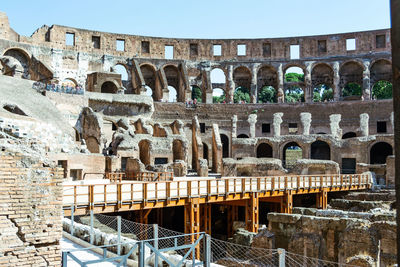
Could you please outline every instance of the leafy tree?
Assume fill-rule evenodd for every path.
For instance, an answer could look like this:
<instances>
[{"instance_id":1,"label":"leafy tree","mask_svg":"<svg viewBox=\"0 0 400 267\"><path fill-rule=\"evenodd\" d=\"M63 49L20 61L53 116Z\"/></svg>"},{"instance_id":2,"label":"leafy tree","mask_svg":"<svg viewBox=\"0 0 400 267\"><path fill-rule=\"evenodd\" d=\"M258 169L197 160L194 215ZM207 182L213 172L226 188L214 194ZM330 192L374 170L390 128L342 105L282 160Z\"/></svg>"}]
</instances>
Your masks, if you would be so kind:
<instances>
[{"instance_id":1,"label":"leafy tree","mask_svg":"<svg viewBox=\"0 0 400 267\"><path fill-rule=\"evenodd\" d=\"M200 88L196 86L193 86L192 89L192 100L197 99L197 102L200 103L202 102L202 92Z\"/></svg>"},{"instance_id":2,"label":"leafy tree","mask_svg":"<svg viewBox=\"0 0 400 267\"><path fill-rule=\"evenodd\" d=\"M239 103L240 101L244 101L245 103L249 103L250 101L250 93L248 89L244 87L238 87L235 92L234 95L234 103Z\"/></svg>"},{"instance_id":3,"label":"leafy tree","mask_svg":"<svg viewBox=\"0 0 400 267\"><path fill-rule=\"evenodd\" d=\"M373 86L372 93L372 97L375 99L388 99L392 98L392 83L391 83L387 81L379 81Z\"/></svg>"},{"instance_id":4,"label":"leafy tree","mask_svg":"<svg viewBox=\"0 0 400 267\"><path fill-rule=\"evenodd\" d=\"M304 74L294 73L286 73L285 76L285 82L304 82Z\"/></svg>"},{"instance_id":5,"label":"leafy tree","mask_svg":"<svg viewBox=\"0 0 400 267\"><path fill-rule=\"evenodd\" d=\"M313 91L313 102L323 102L333 100L333 90L334 89L330 88L324 84L320 84L322 85L318 85Z\"/></svg>"},{"instance_id":6,"label":"leafy tree","mask_svg":"<svg viewBox=\"0 0 400 267\"><path fill-rule=\"evenodd\" d=\"M223 102L225 99L225 95L220 95L222 96L213 96L213 103L223 103Z\"/></svg>"},{"instance_id":7,"label":"leafy tree","mask_svg":"<svg viewBox=\"0 0 400 267\"><path fill-rule=\"evenodd\" d=\"M342 95L343 97L352 96L361 96L362 94L362 89L360 85L356 83L349 83L343 88Z\"/></svg>"},{"instance_id":8,"label":"leafy tree","mask_svg":"<svg viewBox=\"0 0 400 267\"><path fill-rule=\"evenodd\" d=\"M262 103L272 103L276 102L276 93L275 89L271 86L264 86L261 90L259 94L259 102Z\"/></svg>"},{"instance_id":9,"label":"leafy tree","mask_svg":"<svg viewBox=\"0 0 400 267\"><path fill-rule=\"evenodd\" d=\"M285 102L291 103L298 102L304 102L304 93L302 89L298 87L292 86L294 87L289 87L285 92Z\"/></svg>"}]
</instances>

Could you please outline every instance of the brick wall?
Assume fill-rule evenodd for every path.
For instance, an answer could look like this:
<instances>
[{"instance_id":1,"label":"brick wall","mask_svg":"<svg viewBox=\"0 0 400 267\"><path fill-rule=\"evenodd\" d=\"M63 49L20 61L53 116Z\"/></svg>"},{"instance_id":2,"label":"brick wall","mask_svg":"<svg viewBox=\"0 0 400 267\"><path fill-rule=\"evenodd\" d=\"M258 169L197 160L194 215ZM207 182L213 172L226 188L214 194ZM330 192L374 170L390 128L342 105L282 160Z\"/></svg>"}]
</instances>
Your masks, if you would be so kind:
<instances>
[{"instance_id":1,"label":"brick wall","mask_svg":"<svg viewBox=\"0 0 400 267\"><path fill-rule=\"evenodd\" d=\"M39 161L24 155L4 152L0 152L0 266L61 266L61 252L60 241L62 234L62 169L45 167Z\"/></svg>"}]
</instances>

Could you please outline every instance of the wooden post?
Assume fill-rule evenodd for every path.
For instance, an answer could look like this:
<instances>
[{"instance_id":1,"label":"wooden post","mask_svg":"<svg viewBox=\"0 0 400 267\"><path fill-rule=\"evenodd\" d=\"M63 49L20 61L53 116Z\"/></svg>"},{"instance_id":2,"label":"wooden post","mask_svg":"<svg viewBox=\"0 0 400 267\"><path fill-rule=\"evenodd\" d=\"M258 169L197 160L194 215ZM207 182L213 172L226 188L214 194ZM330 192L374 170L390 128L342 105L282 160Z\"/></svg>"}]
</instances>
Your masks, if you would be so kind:
<instances>
[{"instance_id":1,"label":"wooden post","mask_svg":"<svg viewBox=\"0 0 400 267\"><path fill-rule=\"evenodd\" d=\"M285 213L292 214L293 204L293 194L292 190L286 190L285 195L282 197L281 202L281 213Z\"/></svg>"},{"instance_id":2,"label":"wooden post","mask_svg":"<svg viewBox=\"0 0 400 267\"><path fill-rule=\"evenodd\" d=\"M211 235L211 204L202 204L200 207L201 214L200 215L201 220L200 231L204 232L210 235Z\"/></svg>"},{"instance_id":3,"label":"wooden post","mask_svg":"<svg viewBox=\"0 0 400 267\"><path fill-rule=\"evenodd\" d=\"M320 190L322 191L319 193L317 193L316 200L316 205L318 209L326 209L327 207L328 198L327 196L328 193L326 189L325 188Z\"/></svg>"},{"instance_id":4,"label":"wooden post","mask_svg":"<svg viewBox=\"0 0 400 267\"><path fill-rule=\"evenodd\" d=\"M246 217L246 228L248 231L257 233L258 232L259 212L259 204L258 193L252 193L250 198L246 203L245 209L246 209L245 213Z\"/></svg>"},{"instance_id":5,"label":"wooden post","mask_svg":"<svg viewBox=\"0 0 400 267\"><path fill-rule=\"evenodd\" d=\"M199 198L193 198L188 200L184 208L185 231L186 235L187 234L197 233L195 235L191 235L190 240L186 240L191 242L192 243L196 242L194 241L199 238L200 226L200 209ZM200 248L198 245L196 248L196 258L198 259L200 256Z\"/></svg>"}]
</instances>

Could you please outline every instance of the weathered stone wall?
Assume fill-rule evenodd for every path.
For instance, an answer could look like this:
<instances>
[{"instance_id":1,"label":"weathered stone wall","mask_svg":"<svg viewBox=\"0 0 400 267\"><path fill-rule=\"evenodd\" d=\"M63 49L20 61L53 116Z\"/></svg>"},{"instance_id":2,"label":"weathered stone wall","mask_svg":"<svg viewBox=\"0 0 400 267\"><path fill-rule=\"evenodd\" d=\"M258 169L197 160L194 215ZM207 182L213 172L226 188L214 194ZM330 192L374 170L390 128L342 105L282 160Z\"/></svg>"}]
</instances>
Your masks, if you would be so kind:
<instances>
[{"instance_id":1,"label":"weathered stone wall","mask_svg":"<svg viewBox=\"0 0 400 267\"><path fill-rule=\"evenodd\" d=\"M38 161L28 156L13 153L1 152L0 159L0 266L61 266L61 249L59 244L62 234L62 178L63 174L62 169L45 167Z\"/></svg>"}]
</instances>

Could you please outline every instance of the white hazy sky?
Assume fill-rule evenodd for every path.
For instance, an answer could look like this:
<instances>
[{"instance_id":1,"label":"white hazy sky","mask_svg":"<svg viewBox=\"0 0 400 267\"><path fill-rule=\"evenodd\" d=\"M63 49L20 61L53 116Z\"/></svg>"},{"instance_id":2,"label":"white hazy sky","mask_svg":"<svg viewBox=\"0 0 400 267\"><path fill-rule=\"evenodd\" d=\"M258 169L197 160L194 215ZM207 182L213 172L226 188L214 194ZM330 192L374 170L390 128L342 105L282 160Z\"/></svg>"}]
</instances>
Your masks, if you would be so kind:
<instances>
[{"instance_id":1,"label":"white hazy sky","mask_svg":"<svg viewBox=\"0 0 400 267\"><path fill-rule=\"evenodd\" d=\"M20 34L29 36L38 28L44 24L50 25L56 24L102 31L154 36L204 38L254 38L311 35L348 32L378 29L390 27L390 19L389 0L246 0L204 0L200 1L184 0L116 0L112 1L98 0L86 0L52 1L46 0L24 1L2 0L0 10L7 13L12 27Z\"/></svg>"}]
</instances>

